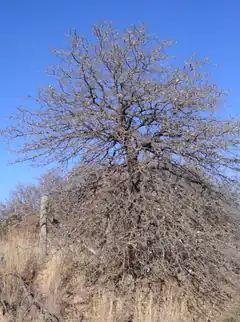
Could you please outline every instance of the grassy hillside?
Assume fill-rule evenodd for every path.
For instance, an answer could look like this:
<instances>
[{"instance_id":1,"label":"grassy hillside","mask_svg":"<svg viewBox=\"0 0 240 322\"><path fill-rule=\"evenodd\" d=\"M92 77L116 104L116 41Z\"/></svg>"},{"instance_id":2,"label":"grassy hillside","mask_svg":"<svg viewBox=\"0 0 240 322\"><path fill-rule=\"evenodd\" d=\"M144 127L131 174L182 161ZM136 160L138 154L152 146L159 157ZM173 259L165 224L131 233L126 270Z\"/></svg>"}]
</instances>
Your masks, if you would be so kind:
<instances>
[{"instance_id":1,"label":"grassy hillside","mask_svg":"<svg viewBox=\"0 0 240 322\"><path fill-rule=\"evenodd\" d=\"M112 322L117 321L152 322L178 322L205 321L209 316L191 314L191 303L184 297L179 288L172 284L165 289L163 298L159 301L157 292L148 287L147 283L140 286L132 293L130 283L127 294L117 295L113 290L93 285L87 285L84 275L76 268L75 263L82 258L77 258L66 249L51 248L47 257L41 258L38 245L38 236L30 233L25 226L25 231L20 232L16 229L10 230L6 237L0 243L1 264L0 269L1 291L1 305L0 322L15 321L67 321ZM217 315L213 308L209 307L206 300L205 306L212 321L239 322L239 317L236 313L228 314L221 313Z\"/></svg>"},{"instance_id":2,"label":"grassy hillside","mask_svg":"<svg viewBox=\"0 0 240 322\"><path fill-rule=\"evenodd\" d=\"M68 256L64 249L60 250L53 249L47 258L41 259L39 255L39 251L36 237L26 231L21 234L14 230L8 234L6 239L1 241L0 245L1 261L0 271L1 281L1 317L0 321L8 321L12 320L17 321L48 321L47 316L52 316L50 321L76 321L107 322L132 320L138 322L153 322L162 321L166 322L183 321L191 321L188 313L186 304L182 298L181 301L171 289L166 294L166 300L161 303L155 304L154 293L144 291L144 287L138 289L134 298L120 297L116 297L113 291L84 286L84 277L80 275L74 275L73 263L77 260Z\"/></svg>"},{"instance_id":3,"label":"grassy hillside","mask_svg":"<svg viewBox=\"0 0 240 322\"><path fill-rule=\"evenodd\" d=\"M181 179L177 181L177 175L166 168L163 172L153 168L144 171L141 186L141 191L134 201L127 198L125 169L120 167L110 171L94 170L79 177L74 174L74 181L62 182L49 194L47 210L48 216L48 254L44 257L39 246L39 198L42 186L19 188L14 195L18 197L9 201L3 208L9 219L2 223L0 245L0 292L2 321L51 321L128 322L204 322L208 319L219 322L237 322L239 279L238 235L237 208L224 197L210 185L207 191L199 189L199 184L191 178L178 175Z\"/></svg>"}]
</instances>

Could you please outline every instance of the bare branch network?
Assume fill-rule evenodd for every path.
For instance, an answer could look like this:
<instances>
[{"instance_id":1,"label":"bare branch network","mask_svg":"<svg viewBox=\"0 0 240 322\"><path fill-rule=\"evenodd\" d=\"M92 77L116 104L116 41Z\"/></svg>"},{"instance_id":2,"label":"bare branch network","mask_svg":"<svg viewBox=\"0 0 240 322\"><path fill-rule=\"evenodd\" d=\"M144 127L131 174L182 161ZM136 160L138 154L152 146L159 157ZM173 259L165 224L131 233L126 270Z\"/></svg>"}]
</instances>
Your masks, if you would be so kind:
<instances>
[{"instance_id":1,"label":"bare branch network","mask_svg":"<svg viewBox=\"0 0 240 322\"><path fill-rule=\"evenodd\" d=\"M216 300L221 304L239 285L239 262L230 257L228 250L231 245L239 249L239 226L236 221L239 212L229 200L233 200L234 185L229 186L229 182L239 184L235 177L240 169L239 140L240 120L224 120L217 115L217 111L224 99L225 93L209 80L207 70L208 60L198 60L195 56L184 63L182 67L171 65L167 49L173 45L173 41L159 41L149 34L143 26L133 26L120 34L108 23L93 27L94 40L90 41L74 32L70 36L71 46L66 50L52 50L60 62L48 70L53 77L56 85L41 89L35 100L38 104L38 109L19 108L16 114L12 116L12 125L1 132L15 146L19 140L18 161L31 161L39 165L53 163L64 164L77 159L78 165L66 183L49 175L42 182L43 188L52 197L51 212L61 223L57 229L67 243L78 246L86 262L77 265L93 284L97 281L118 284L129 274L135 282L145 278L158 283L173 278L198 298ZM22 200L22 189L14 200ZM59 182L59 194L54 185ZM94 250L90 255L85 251L90 249Z\"/></svg>"},{"instance_id":2,"label":"bare branch network","mask_svg":"<svg viewBox=\"0 0 240 322\"><path fill-rule=\"evenodd\" d=\"M166 159L183 164L190 164L215 178L226 176L226 170L238 171L240 158L236 150L239 146L239 120L224 120L217 118L215 113L225 94L215 84L211 84L206 70L208 59L199 61L195 56L184 63L183 68L171 66L167 48L173 45L173 41L159 41L146 32L145 26L133 27L121 33L113 29L112 25L108 23L93 27L94 42L74 33L70 36L71 46L66 50L52 50L59 60L59 64L50 68L48 72L55 77L56 85L41 89L36 100L39 106L39 110L19 108L17 114L12 117L13 124L2 132L10 141L20 139L22 143L17 151L20 158L16 161L31 160L38 164L46 164L54 162L64 164L73 159L78 159L82 163L103 165L122 164L127 165L130 173L138 161L157 159L161 160Z\"/></svg>"}]
</instances>

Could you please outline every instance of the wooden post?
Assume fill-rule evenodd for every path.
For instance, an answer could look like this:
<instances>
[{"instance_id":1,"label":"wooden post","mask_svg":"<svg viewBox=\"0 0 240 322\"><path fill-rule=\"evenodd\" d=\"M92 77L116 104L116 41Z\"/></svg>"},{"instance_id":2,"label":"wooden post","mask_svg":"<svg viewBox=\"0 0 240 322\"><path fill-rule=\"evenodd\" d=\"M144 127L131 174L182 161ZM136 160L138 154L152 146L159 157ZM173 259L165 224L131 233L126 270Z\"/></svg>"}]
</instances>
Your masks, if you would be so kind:
<instances>
[{"instance_id":1,"label":"wooden post","mask_svg":"<svg viewBox=\"0 0 240 322\"><path fill-rule=\"evenodd\" d=\"M41 199L40 219L40 225L39 242L40 252L42 257L46 256L47 254L47 214L48 202L48 198L47 196L43 196Z\"/></svg>"}]
</instances>

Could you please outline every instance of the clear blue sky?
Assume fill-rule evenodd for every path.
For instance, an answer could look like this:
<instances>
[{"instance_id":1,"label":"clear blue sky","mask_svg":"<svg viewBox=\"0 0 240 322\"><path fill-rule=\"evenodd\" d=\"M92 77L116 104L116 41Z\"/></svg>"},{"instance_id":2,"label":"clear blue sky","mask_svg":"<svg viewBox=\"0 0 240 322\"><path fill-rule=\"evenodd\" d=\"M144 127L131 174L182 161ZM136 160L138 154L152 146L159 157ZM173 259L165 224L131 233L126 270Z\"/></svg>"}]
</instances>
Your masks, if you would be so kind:
<instances>
[{"instance_id":1,"label":"clear blue sky","mask_svg":"<svg viewBox=\"0 0 240 322\"><path fill-rule=\"evenodd\" d=\"M0 101L0 119L3 124L6 116L13 112L16 107L25 102L24 96L35 93L39 87L48 83L48 78L43 74L43 69L55 61L49 50L50 45L60 48L65 46L66 39L64 35L72 28L76 28L79 33L90 34L92 24L106 20L111 21L119 28L127 27L131 24L141 22L146 23L151 31L165 39L175 39L179 42L175 47L174 54L184 59L196 52L202 57L208 56L215 63L221 64L219 68L214 71L214 77L223 88L231 88L232 92L228 100L232 107L233 112L238 113L240 108L240 43L239 39L240 25L240 0L154 0L143 1L129 0L116 1L108 0L92 0L88 1L74 0L2 0L0 4L0 31L1 35L0 64L1 70L0 85L1 92ZM0 183L0 199L5 199L18 182L27 183L32 181L44 170L40 169L30 168L28 164L14 165L7 165L10 157L3 144L0 140L0 150L1 154L0 163L1 178Z\"/></svg>"}]
</instances>

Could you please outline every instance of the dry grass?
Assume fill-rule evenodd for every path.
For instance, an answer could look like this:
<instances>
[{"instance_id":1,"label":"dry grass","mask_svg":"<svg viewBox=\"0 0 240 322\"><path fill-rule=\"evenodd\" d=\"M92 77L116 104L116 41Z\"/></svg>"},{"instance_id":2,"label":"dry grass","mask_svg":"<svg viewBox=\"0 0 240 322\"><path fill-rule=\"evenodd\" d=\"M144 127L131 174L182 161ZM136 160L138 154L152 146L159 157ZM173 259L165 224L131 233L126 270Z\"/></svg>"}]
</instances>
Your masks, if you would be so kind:
<instances>
[{"instance_id":1,"label":"dry grass","mask_svg":"<svg viewBox=\"0 0 240 322\"><path fill-rule=\"evenodd\" d=\"M89 321L94 322L100 321L103 322L107 322L128 321L127 318L132 321L137 322L179 322L192 321L188 314L187 307L183 301L181 304L171 296L168 301L162 306L156 304L154 300L154 294L150 293L148 297L146 298L141 295L140 291L136 296L134 303L134 310L132 316L127 317L122 315L127 310L126 303L120 299L115 299L113 295L106 293L97 295L93 299L88 322Z\"/></svg>"},{"instance_id":2,"label":"dry grass","mask_svg":"<svg viewBox=\"0 0 240 322\"><path fill-rule=\"evenodd\" d=\"M35 238L26 231L25 234L12 231L8 235L6 240L0 240L0 247L1 263L0 267L1 289L1 299L2 309L7 311L10 317L20 321L24 321L23 318L27 305L27 298L32 291L32 286L37 275L40 265L37 245Z\"/></svg>"},{"instance_id":3,"label":"dry grass","mask_svg":"<svg viewBox=\"0 0 240 322\"><path fill-rule=\"evenodd\" d=\"M70 275L68 270L69 264L69 257L65 256L64 251L59 251L51 254L47 261L40 261L36 240L32 234L28 233L23 234L15 232L10 233L7 239L0 241L0 253L3 259L0 266L1 288L1 300L5 300L8 306L8 312L4 316L0 311L0 322L6 322L10 319L17 322L26 321L34 321L38 322L46 321L46 312L56 315L62 321L80 322L83 315L84 317L83 321L94 322L121 322L125 321L144 322L190 322L194 319L189 315L186 301L172 292L165 294L166 300L161 303L157 303L156 298L151 291L147 296L141 289L130 299L117 297L111 292L104 290L95 292L90 298L86 296L87 292L84 288L82 282L82 276ZM34 296L34 300L44 308L43 314L37 309L32 300L28 298L26 292L31 292ZM69 288L73 290L71 296L69 294ZM226 321L239 321L230 319ZM200 320L204 322L204 318ZM68 279L66 283L66 276ZM21 283L24 282L25 286Z\"/></svg>"},{"instance_id":4,"label":"dry grass","mask_svg":"<svg viewBox=\"0 0 240 322\"><path fill-rule=\"evenodd\" d=\"M8 235L6 240L0 240L0 253L2 260L2 264L5 265L0 267L1 272L3 267L6 272L12 272L17 273L21 275L28 267L31 262L37 263L39 258L39 254L37 245L37 241L34 236L27 232L23 233L19 233L15 231L11 231Z\"/></svg>"}]
</instances>

